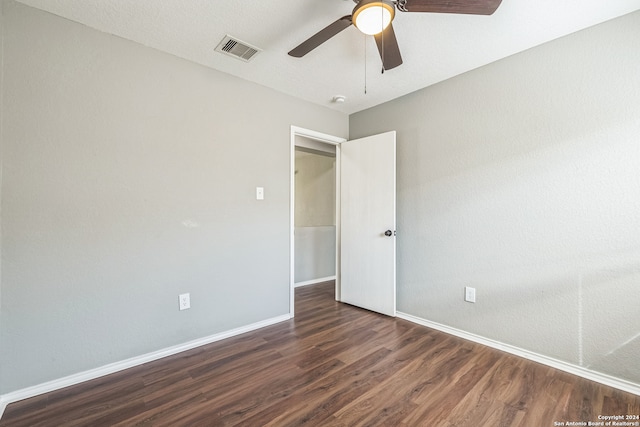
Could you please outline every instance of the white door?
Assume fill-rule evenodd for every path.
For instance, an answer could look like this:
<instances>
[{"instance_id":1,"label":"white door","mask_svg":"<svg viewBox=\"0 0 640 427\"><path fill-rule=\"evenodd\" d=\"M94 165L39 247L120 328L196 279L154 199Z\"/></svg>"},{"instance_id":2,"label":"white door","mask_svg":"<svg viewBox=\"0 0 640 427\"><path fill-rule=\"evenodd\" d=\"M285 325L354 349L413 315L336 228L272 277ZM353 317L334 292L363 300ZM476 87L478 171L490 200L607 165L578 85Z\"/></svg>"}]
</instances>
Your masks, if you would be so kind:
<instances>
[{"instance_id":1,"label":"white door","mask_svg":"<svg viewBox=\"0 0 640 427\"><path fill-rule=\"evenodd\" d=\"M395 153L396 133L394 131L340 143L340 283L339 301L391 316L396 316L395 239L396 159Z\"/></svg>"}]
</instances>

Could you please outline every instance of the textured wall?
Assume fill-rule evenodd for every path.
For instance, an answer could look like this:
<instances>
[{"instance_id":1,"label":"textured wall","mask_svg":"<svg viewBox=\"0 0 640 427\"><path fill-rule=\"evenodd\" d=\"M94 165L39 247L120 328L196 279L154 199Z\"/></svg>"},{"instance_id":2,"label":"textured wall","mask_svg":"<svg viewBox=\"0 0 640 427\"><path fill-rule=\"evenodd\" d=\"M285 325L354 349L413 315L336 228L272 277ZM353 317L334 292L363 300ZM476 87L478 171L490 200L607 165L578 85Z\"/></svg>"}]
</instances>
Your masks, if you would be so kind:
<instances>
[{"instance_id":1,"label":"textured wall","mask_svg":"<svg viewBox=\"0 0 640 427\"><path fill-rule=\"evenodd\" d=\"M2 273L0 319L0 394L289 313L289 181L290 125L294 125L346 137L349 122L346 116L194 64L13 2L5 2L2 157ZM191 292L191 310L178 312L178 293ZM265 186L266 200L255 201L255 186Z\"/></svg>"},{"instance_id":2,"label":"textured wall","mask_svg":"<svg viewBox=\"0 0 640 427\"><path fill-rule=\"evenodd\" d=\"M295 227L322 226L335 225L335 200L336 196L335 189L336 182L335 157L328 156L295 150Z\"/></svg>"},{"instance_id":3,"label":"textured wall","mask_svg":"<svg viewBox=\"0 0 640 427\"><path fill-rule=\"evenodd\" d=\"M2 261L1 263L2 255L2 186L2 175L3 157L3 142L2 144L3 134L2 129L4 104L3 97L4 89L2 84L4 73L4 69L3 65L4 61L4 11L4 6L3 2L0 2L0 307L2 307ZM2 379L2 358L1 351L2 343L0 337L0 383ZM2 316L0 316L0 332L2 329ZM0 407L0 412L3 410Z\"/></svg>"},{"instance_id":4,"label":"textured wall","mask_svg":"<svg viewBox=\"0 0 640 427\"><path fill-rule=\"evenodd\" d=\"M640 80L637 73L640 68L640 13L634 13L530 50L350 117L350 138L396 129L398 133L398 310L640 384L640 291ZM463 302L464 286L477 287L477 304Z\"/></svg>"},{"instance_id":5,"label":"textured wall","mask_svg":"<svg viewBox=\"0 0 640 427\"><path fill-rule=\"evenodd\" d=\"M336 226L319 226L317 227L295 227L295 283L298 283L322 279L336 275Z\"/></svg>"}]
</instances>

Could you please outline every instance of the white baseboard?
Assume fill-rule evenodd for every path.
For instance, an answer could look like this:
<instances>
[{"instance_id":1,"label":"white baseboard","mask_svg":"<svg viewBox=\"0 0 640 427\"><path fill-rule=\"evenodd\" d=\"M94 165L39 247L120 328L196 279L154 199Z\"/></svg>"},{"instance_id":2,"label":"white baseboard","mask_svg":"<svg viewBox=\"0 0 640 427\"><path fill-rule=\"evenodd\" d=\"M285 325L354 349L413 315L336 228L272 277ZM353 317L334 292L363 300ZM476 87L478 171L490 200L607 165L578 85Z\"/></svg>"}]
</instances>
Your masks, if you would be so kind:
<instances>
[{"instance_id":1,"label":"white baseboard","mask_svg":"<svg viewBox=\"0 0 640 427\"><path fill-rule=\"evenodd\" d=\"M9 401L5 399L3 395L0 395L0 418L1 418L7 405L10 403Z\"/></svg>"},{"instance_id":2,"label":"white baseboard","mask_svg":"<svg viewBox=\"0 0 640 427\"><path fill-rule=\"evenodd\" d=\"M294 283L294 287L299 287L311 285L337 279L335 275L332 275L334 276L330 276L301 282L298 282Z\"/></svg>"},{"instance_id":3,"label":"white baseboard","mask_svg":"<svg viewBox=\"0 0 640 427\"><path fill-rule=\"evenodd\" d=\"M15 402L77 384L156 360L217 341L255 330L291 319L291 315L287 314L248 325L202 338L142 355L106 365L101 367L82 372L5 394L0 396L0 419L7 405Z\"/></svg>"},{"instance_id":4,"label":"white baseboard","mask_svg":"<svg viewBox=\"0 0 640 427\"><path fill-rule=\"evenodd\" d=\"M397 317L424 326L471 341L509 353L572 374L627 392L640 396L640 384L634 383L591 370L584 367L556 359L514 346L490 339L471 333L414 316L401 312L397 312Z\"/></svg>"}]
</instances>

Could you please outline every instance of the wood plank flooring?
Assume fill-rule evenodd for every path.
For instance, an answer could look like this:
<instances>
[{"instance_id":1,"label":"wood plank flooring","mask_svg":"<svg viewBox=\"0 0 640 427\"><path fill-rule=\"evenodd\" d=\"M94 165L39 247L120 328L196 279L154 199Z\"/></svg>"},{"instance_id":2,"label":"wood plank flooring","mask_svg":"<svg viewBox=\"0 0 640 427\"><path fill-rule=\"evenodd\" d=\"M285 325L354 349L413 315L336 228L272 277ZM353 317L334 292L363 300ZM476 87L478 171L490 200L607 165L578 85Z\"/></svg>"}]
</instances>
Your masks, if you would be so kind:
<instances>
[{"instance_id":1,"label":"wood plank flooring","mask_svg":"<svg viewBox=\"0 0 640 427\"><path fill-rule=\"evenodd\" d=\"M598 415L640 415L640 398L551 368L405 321L386 317L334 301L333 282L296 289L296 319L195 349L81 384L9 405L0 421L0 426L274 426L494 426L545 427L573 421L598 421Z\"/></svg>"}]
</instances>

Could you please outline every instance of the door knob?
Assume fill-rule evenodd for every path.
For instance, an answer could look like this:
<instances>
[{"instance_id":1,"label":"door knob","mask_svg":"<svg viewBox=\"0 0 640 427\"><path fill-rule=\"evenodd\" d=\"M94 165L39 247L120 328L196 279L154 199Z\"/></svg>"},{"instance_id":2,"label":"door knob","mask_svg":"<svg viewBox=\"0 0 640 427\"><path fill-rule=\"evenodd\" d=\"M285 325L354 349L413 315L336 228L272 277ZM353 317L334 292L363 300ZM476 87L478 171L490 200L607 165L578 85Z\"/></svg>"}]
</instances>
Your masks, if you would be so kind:
<instances>
[{"instance_id":1,"label":"door knob","mask_svg":"<svg viewBox=\"0 0 640 427\"><path fill-rule=\"evenodd\" d=\"M385 236L389 237L393 235L395 233L390 230L386 230L384 233Z\"/></svg>"}]
</instances>

